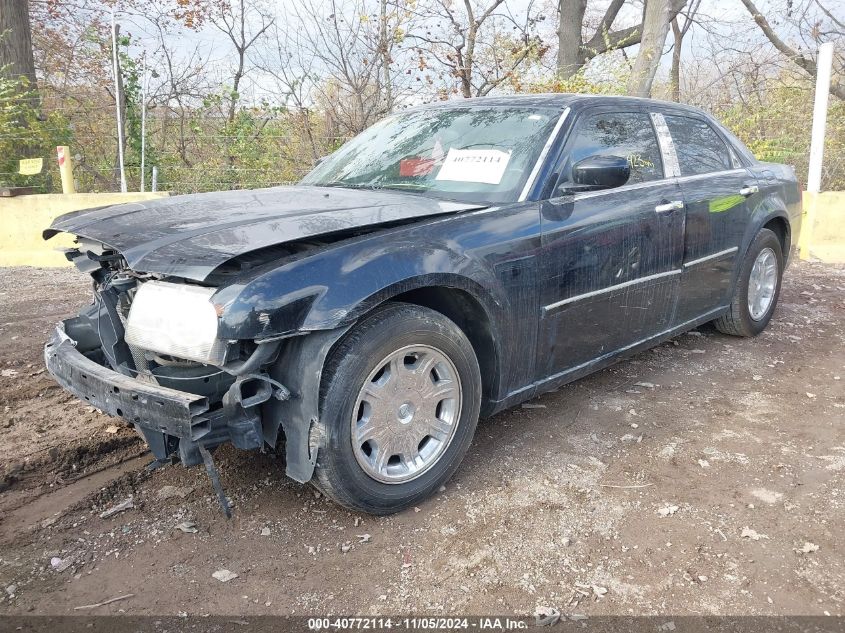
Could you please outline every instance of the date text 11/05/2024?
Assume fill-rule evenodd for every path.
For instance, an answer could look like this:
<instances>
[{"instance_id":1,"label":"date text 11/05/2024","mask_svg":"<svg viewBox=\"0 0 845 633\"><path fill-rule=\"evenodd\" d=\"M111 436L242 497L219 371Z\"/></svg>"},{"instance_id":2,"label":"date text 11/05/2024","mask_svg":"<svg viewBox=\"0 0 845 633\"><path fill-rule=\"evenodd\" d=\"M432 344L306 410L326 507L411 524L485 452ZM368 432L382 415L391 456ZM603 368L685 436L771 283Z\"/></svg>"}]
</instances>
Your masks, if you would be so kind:
<instances>
[{"instance_id":1,"label":"date text 11/05/2024","mask_svg":"<svg viewBox=\"0 0 845 633\"><path fill-rule=\"evenodd\" d=\"M531 620L506 616L446 617L379 617L342 617L308 618L307 625L309 631L376 630L472 630L506 631L527 630L529 626L537 623Z\"/></svg>"}]
</instances>

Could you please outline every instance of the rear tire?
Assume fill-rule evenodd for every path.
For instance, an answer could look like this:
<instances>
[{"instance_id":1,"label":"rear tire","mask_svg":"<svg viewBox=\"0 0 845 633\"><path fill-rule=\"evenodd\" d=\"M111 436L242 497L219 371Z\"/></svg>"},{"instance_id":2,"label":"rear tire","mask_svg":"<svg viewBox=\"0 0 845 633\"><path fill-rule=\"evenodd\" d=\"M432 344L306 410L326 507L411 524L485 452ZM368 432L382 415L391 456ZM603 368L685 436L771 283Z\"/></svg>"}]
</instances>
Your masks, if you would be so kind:
<instances>
[{"instance_id":1,"label":"rear tire","mask_svg":"<svg viewBox=\"0 0 845 633\"><path fill-rule=\"evenodd\" d=\"M470 445L479 416L481 397L481 375L472 345L458 326L439 312L413 304L389 303L363 318L339 343L326 362L322 381L317 462L312 483L326 495L347 508L379 515L391 514L424 500L454 474Z\"/></svg>"},{"instance_id":2,"label":"rear tire","mask_svg":"<svg viewBox=\"0 0 845 633\"><path fill-rule=\"evenodd\" d=\"M751 244L742 263L730 307L727 313L713 322L717 329L725 334L747 337L756 336L766 328L774 312L779 297L784 267L784 260L781 244L776 234L768 229L761 229Z\"/></svg>"}]
</instances>

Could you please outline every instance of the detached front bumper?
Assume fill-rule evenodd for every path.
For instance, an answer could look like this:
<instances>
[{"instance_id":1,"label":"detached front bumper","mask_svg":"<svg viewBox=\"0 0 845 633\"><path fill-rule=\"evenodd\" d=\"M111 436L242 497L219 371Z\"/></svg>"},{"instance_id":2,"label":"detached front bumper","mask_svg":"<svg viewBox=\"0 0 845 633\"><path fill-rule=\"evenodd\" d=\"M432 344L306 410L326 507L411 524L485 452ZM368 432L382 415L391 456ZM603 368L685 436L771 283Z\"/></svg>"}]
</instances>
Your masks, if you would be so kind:
<instances>
[{"instance_id":1,"label":"detached front bumper","mask_svg":"<svg viewBox=\"0 0 845 633\"><path fill-rule=\"evenodd\" d=\"M177 457L187 467L209 461L207 450L229 441L237 448L247 450L284 448L286 474L302 484L311 480L317 460L318 438L314 432L320 415L319 403L320 383L325 361L332 347L348 330L349 326L292 337L270 354L257 350L239 368L238 375L227 373L228 381L197 394L172 388L182 384L177 382L167 387L115 371L106 366L99 328L99 306L93 307L79 315L59 323L45 347L45 363L49 372L62 387L105 413L122 418L142 435L156 459L162 462ZM195 376L184 385L198 385Z\"/></svg>"},{"instance_id":2,"label":"detached front bumper","mask_svg":"<svg viewBox=\"0 0 845 633\"><path fill-rule=\"evenodd\" d=\"M156 459L163 460L178 452L181 461L187 466L202 462L199 447L211 448L229 440L239 448L251 449L260 448L263 442L259 416L253 411L248 412L238 405L213 408L207 397L180 391L130 377L112 370L91 360L77 350L76 342L66 334L64 321L57 326L44 350L45 363L48 371L63 388L107 414L122 418L138 430L147 442Z\"/></svg>"},{"instance_id":3,"label":"detached front bumper","mask_svg":"<svg viewBox=\"0 0 845 633\"><path fill-rule=\"evenodd\" d=\"M87 358L76 349L76 343L66 335L61 323L45 347L45 362L48 370L62 387L109 415L120 417L136 425L163 432L177 437L198 440L208 432L208 417L204 416L210 407L207 398L140 381L102 366Z\"/></svg>"}]
</instances>

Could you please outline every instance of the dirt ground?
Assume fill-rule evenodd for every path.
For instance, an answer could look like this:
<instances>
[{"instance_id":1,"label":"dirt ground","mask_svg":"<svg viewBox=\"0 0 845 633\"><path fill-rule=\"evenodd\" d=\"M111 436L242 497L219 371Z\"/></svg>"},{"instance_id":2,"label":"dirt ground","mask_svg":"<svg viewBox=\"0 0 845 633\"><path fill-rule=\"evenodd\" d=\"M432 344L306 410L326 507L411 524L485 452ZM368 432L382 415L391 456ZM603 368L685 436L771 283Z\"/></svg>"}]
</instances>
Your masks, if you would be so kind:
<instances>
[{"instance_id":1,"label":"dirt ground","mask_svg":"<svg viewBox=\"0 0 845 633\"><path fill-rule=\"evenodd\" d=\"M581 614L843 614L845 595L845 433L845 268L798 262L787 271L781 302L770 328L756 340L731 338L706 326L525 405L482 422L464 465L443 492L414 509L386 519L350 513L285 477L279 458L225 447L216 453L225 488L236 506L233 520L222 516L204 470L177 466L146 473L149 456L133 432L61 391L43 370L41 347L54 322L71 313L88 297L87 280L74 270L4 269L0 279L0 614L72 614L73 608L130 593L134 596L88 612L92 614L531 614L539 604ZM99 513L131 496L134 507L103 520ZM211 575L225 568L238 576L225 584Z\"/></svg>"}]
</instances>

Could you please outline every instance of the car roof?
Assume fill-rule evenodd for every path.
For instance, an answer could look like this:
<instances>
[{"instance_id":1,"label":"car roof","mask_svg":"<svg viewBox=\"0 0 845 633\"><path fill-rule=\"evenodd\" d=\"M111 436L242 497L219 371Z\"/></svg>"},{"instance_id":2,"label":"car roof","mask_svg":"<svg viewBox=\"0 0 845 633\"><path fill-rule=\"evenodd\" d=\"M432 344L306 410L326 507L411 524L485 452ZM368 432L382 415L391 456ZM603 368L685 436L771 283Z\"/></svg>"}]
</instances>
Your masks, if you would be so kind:
<instances>
[{"instance_id":1,"label":"car roof","mask_svg":"<svg viewBox=\"0 0 845 633\"><path fill-rule=\"evenodd\" d=\"M443 101L422 105L412 108L412 110L433 109L444 109L474 107L507 107L548 108L560 110L566 107L591 105L632 106L654 105L666 109L689 112L710 117L707 113L698 108L684 104L647 98L613 95L602 95L567 93L540 93L538 94L525 94L466 98Z\"/></svg>"}]
</instances>

